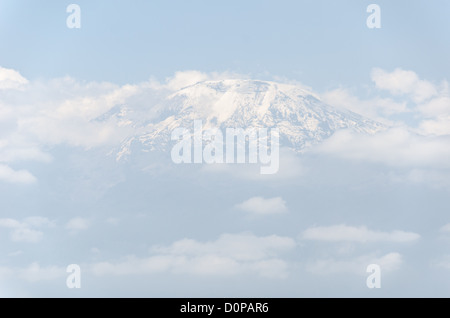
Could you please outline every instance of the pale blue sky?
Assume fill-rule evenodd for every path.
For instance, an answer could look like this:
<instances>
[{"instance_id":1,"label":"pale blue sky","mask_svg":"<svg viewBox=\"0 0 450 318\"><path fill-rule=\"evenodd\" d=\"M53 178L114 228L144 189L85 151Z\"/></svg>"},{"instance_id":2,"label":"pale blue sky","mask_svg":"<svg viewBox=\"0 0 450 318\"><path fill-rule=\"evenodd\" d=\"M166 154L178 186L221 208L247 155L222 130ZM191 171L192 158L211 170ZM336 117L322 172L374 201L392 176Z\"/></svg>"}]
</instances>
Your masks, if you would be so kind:
<instances>
[{"instance_id":1,"label":"pale blue sky","mask_svg":"<svg viewBox=\"0 0 450 318\"><path fill-rule=\"evenodd\" d=\"M450 72L450 50L448 14L450 3L444 0L428 1L377 1L382 10L382 29L371 30L366 27L366 7L374 1L270 1L266 0L250 1L116 1L66 1L0 0L0 62L2 66L18 70L28 79L59 77L69 75L81 80L111 81L118 83L134 83L145 80L152 76L163 79L177 71L193 69L203 71L233 71L264 79L273 76L280 76L300 81L319 90L342 85L354 85L370 81L369 72L374 67L391 70L397 67L413 70L425 79L440 80ZM72 2L80 5L82 10L82 30L71 30L66 27L66 6Z\"/></svg>"},{"instance_id":2,"label":"pale blue sky","mask_svg":"<svg viewBox=\"0 0 450 318\"><path fill-rule=\"evenodd\" d=\"M450 296L450 195L450 83L449 0L383 0L244 0L211 1L83 0L0 0L0 296L137 296L244 297L355 296L359 297L398 296ZM167 152L155 153L132 143L129 160L116 161L117 156L131 136L139 140L151 125L171 113L173 106L168 95L187 85L216 77L211 72L218 72L220 80L234 72L255 79L274 79L280 82L298 81L309 86L326 104L351 110L392 128L370 136L339 132L321 146L303 154L281 151L280 176L262 180L246 166L219 170L188 165L174 166ZM382 291L367 289L365 267L374 262L383 265ZM82 272L82 290L69 290L65 284L68 264L80 264ZM81 6L81 30L66 28L66 7L73 2ZM366 7L373 2L381 6L382 29L368 29ZM267 215L258 210L274 200L279 204ZM246 211L249 202L257 207Z\"/></svg>"}]
</instances>

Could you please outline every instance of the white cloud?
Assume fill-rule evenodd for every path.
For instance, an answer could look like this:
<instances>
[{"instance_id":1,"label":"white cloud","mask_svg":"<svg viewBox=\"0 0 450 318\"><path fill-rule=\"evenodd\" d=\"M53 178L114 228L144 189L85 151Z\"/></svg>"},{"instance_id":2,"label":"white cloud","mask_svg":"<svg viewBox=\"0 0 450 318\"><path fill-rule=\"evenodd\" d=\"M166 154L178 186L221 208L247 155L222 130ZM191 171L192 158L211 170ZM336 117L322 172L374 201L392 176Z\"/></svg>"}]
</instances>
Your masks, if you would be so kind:
<instances>
[{"instance_id":1,"label":"white cloud","mask_svg":"<svg viewBox=\"0 0 450 318\"><path fill-rule=\"evenodd\" d=\"M20 278L32 283L43 281L49 281L54 280L65 277L67 275L65 269L55 266L42 267L36 262L31 264L26 268L17 270L16 273Z\"/></svg>"},{"instance_id":2,"label":"white cloud","mask_svg":"<svg viewBox=\"0 0 450 318\"><path fill-rule=\"evenodd\" d=\"M189 239L180 240L167 247L155 247L151 250L161 253L179 255L192 255L217 254L239 260L260 260L274 255L281 250L288 250L294 247L295 243L292 239L275 235L264 237L258 237L252 234L225 234L220 236L218 240L204 243Z\"/></svg>"},{"instance_id":3,"label":"white cloud","mask_svg":"<svg viewBox=\"0 0 450 318\"><path fill-rule=\"evenodd\" d=\"M64 144L86 148L118 145L135 131L125 113L130 110L125 105L160 91L166 93L201 81L233 78L246 76L228 73L204 73L196 71L178 72L163 83L152 81L131 85L116 85L111 83L79 82L69 77L45 81L35 81L29 82L16 71L0 68L0 81L19 83L22 91L17 91L12 88L0 101L0 180L12 183L29 184L36 182L36 178L27 170L14 170L12 163L29 160L51 163L52 157L44 151L48 146ZM420 79L414 72L397 69L392 73L379 69L374 69L371 76L378 88L387 90L396 95L405 94L420 102L415 111L428 117L420 123L419 132L429 137L416 134L405 128L394 128L372 136L353 135L349 132L339 132L319 147L319 152L331 154L345 158L385 163L394 166L405 166L417 168L426 166L441 167L448 167L447 160L450 142L446 139L433 138L449 135L450 123L448 92L448 86L446 82L439 88L426 81ZM281 148L280 153L280 172L274 175L264 176L259 173L260 165L206 165L201 170L208 172L221 172L242 178L266 181L283 181L296 178L304 173L304 169L298 157ZM365 101L352 96L347 90L339 89L325 94L323 99L333 105L346 108L374 117L403 113L407 111L406 102L398 102L388 98L377 98Z\"/></svg>"},{"instance_id":4,"label":"white cloud","mask_svg":"<svg viewBox=\"0 0 450 318\"><path fill-rule=\"evenodd\" d=\"M307 169L303 164L299 156L293 151L285 147L280 147L279 160L279 171L274 174L266 174L268 175L261 174L261 167L266 166L259 164L213 164L203 165L201 171L207 174L211 173L220 174L235 178L240 179L264 182L275 182L273 183L281 182L287 182L298 179L298 178L306 173Z\"/></svg>"},{"instance_id":5,"label":"white cloud","mask_svg":"<svg viewBox=\"0 0 450 318\"><path fill-rule=\"evenodd\" d=\"M28 160L43 162L48 163L52 161L52 157L48 154L39 149L36 145L31 145L25 146L24 144L19 147L14 146L12 140L9 140L0 145L0 161L8 163L8 162L12 162Z\"/></svg>"},{"instance_id":6,"label":"white cloud","mask_svg":"<svg viewBox=\"0 0 450 318\"><path fill-rule=\"evenodd\" d=\"M420 123L420 132L426 135L430 135L441 136L450 135L450 116L438 116L438 117L434 119L424 120Z\"/></svg>"},{"instance_id":7,"label":"white cloud","mask_svg":"<svg viewBox=\"0 0 450 318\"><path fill-rule=\"evenodd\" d=\"M35 177L29 172L25 170L17 170L19 171L14 170L8 166L6 165L0 164L0 181L8 182L9 183L28 184L32 184L36 182L37 181Z\"/></svg>"},{"instance_id":8,"label":"white cloud","mask_svg":"<svg viewBox=\"0 0 450 318\"><path fill-rule=\"evenodd\" d=\"M92 82L82 83L68 77L43 82L35 81L29 83L20 91L10 90L8 95L2 96L0 103L0 118L2 133L2 140L0 140L0 162L8 162L20 160L37 160L47 162L51 160L50 156L42 151L43 146L50 145L67 144L87 148L106 145L116 145L129 135L131 129L129 123L120 115L107 113L114 107L121 107L131 98L148 88L148 83L143 83L139 85L126 85L120 86L109 83L98 83Z\"/></svg>"},{"instance_id":9,"label":"white cloud","mask_svg":"<svg viewBox=\"0 0 450 318\"><path fill-rule=\"evenodd\" d=\"M35 102L37 110L21 114L17 121L19 133L42 144L66 144L88 148L105 145L110 145L120 142L127 136L131 129L126 121L116 116L108 116L99 118L115 106L122 105L127 99L138 93L140 89L138 86L126 85L119 87L108 83L98 84L87 84L77 92L69 85L73 85L73 79L61 79L62 83L53 87L47 83L48 101L42 99ZM56 89L64 90L57 94ZM92 91L91 86L95 86L96 90ZM54 96L62 93L64 96ZM37 89L33 85L32 89Z\"/></svg>"},{"instance_id":10,"label":"white cloud","mask_svg":"<svg viewBox=\"0 0 450 318\"><path fill-rule=\"evenodd\" d=\"M49 220L48 218L42 217L36 216L38 217L29 217L24 220L24 222L30 226L35 227L43 227L45 226L50 227L54 227L55 225L55 223L54 222Z\"/></svg>"},{"instance_id":11,"label":"white cloud","mask_svg":"<svg viewBox=\"0 0 450 318\"><path fill-rule=\"evenodd\" d=\"M194 84L208 80L209 78L208 74L197 71L186 71L182 72L178 72L172 77L167 79L167 87L172 90L178 90L188 86L194 85Z\"/></svg>"},{"instance_id":12,"label":"white cloud","mask_svg":"<svg viewBox=\"0 0 450 318\"><path fill-rule=\"evenodd\" d=\"M323 93L322 100L331 105L343 109L348 109L362 115L372 118L389 125L393 125L396 123L389 118L395 118L396 121L402 120L399 116L395 117L390 116L409 113L413 114L418 121L418 128L410 127L410 129L418 132L423 135L433 135L437 136L450 135L450 92L449 83L445 80L439 85L435 85L429 81L421 80L415 72L398 69L391 72L376 68L372 72L372 79L378 89L386 90L398 99L374 97L368 100L362 100L351 94L348 90L340 88ZM402 100L398 101L399 96Z\"/></svg>"},{"instance_id":13,"label":"white cloud","mask_svg":"<svg viewBox=\"0 0 450 318\"><path fill-rule=\"evenodd\" d=\"M403 70L398 68L391 72L387 72L376 67L372 72L371 76L376 85L380 89L386 90L395 95L410 95L415 102L422 102L436 95L437 93L436 87L430 82L424 80L420 80L418 76L415 72Z\"/></svg>"},{"instance_id":14,"label":"white cloud","mask_svg":"<svg viewBox=\"0 0 450 318\"><path fill-rule=\"evenodd\" d=\"M402 255L394 252L395 253L389 253L382 256L368 255L359 256L352 259L338 259L330 258L311 261L306 264L306 270L312 273L321 275L341 273L346 273L363 275L367 275L366 270L368 265L373 264L378 264L383 272L391 272L399 269L403 261Z\"/></svg>"},{"instance_id":15,"label":"white cloud","mask_svg":"<svg viewBox=\"0 0 450 318\"><path fill-rule=\"evenodd\" d=\"M440 93L440 95L426 103L421 104L417 106L417 110L425 117L420 123L419 130L422 134L429 135L441 136L450 135L450 99L448 89L446 84Z\"/></svg>"},{"instance_id":16,"label":"white cloud","mask_svg":"<svg viewBox=\"0 0 450 318\"><path fill-rule=\"evenodd\" d=\"M388 128L371 135L358 134L349 130L338 131L331 137L311 150L314 153L331 155L338 158L365 163L383 164L395 169L389 172L392 181L418 184L423 183L431 187L449 187L450 167L450 133L450 94L449 83L445 80L439 85L420 79L415 72L399 69L389 72L375 68L372 72L372 78L377 88L385 90L394 95L403 98L401 103L388 98L375 98L371 100L363 101L356 97L351 95L347 90L339 89L326 93L323 99L330 104L342 108L346 108L373 118L388 124ZM403 113L409 113L408 116L397 116ZM410 123L414 117L414 126ZM388 117L392 115L397 117Z\"/></svg>"},{"instance_id":17,"label":"white cloud","mask_svg":"<svg viewBox=\"0 0 450 318\"><path fill-rule=\"evenodd\" d=\"M67 275L65 268L52 265L43 267L38 262L34 262L26 267L0 267L0 279L5 278L9 278L14 277L14 278L23 280L29 283L35 283L58 280L64 283Z\"/></svg>"},{"instance_id":18,"label":"white cloud","mask_svg":"<svg viewBox=\"0 0 450 318\"><path fill-rule=\"evenodd\" d=\"M278 254L289 251L295 247L295 243L292 239L273 235L265 237L258 237L251 234L224 234L218 240L210 242L200 242L188 239L178 241L167 247L155 246L150 250L156 255L146 258L129 257L123 261L114 264L107 262L97 263L92 266L92 271L98 275L118 275L145 274L162 272L183 273L198 275L231 275L253 272L265 277L286 278L288 266L286 262L278 258Z\"/></svg>"},{"instance_id":19,"label":"white cloud","mask_svg":"<svg viewBox=\"0 0 450 318\"><path fill-rule=\"evenodd\" d=\"M312 153L331 155L338 158L364 163L382 164L394 169L389 172L392 177L392 181L417 184L421 183L434 188L445 188L450 186L449 178L450 174L450 161L446 158L450 158L450 109L448 97L448 85L446 81L438 90L438 95L412 109L417 120L417 128L400 123L380 131L372 135L355 133L349 130L342 130L338 131L325 141L311 149Z\"/></svg>"},{"instance_id":20,"label":"white cloud","mask_svg":"<svg viewBox=\"0 0 450 318\"><path fill-rule=\"evenodd\" d=\"M340 88L325 93L320 97L324 102L332 106L342 109L346 109L361 115L385 122L387 121L385 116L404 113L411 111L407 108L406 102L399 103L389 98L376 98L369 100L361 100L355 96L351 95L348 90Z\"/></svg>"},{"instance_id":21,"label":"white cloud","mask_svg":"<svg viewBox=\"0 0 450 318\"><path fill-rule=\"evenodd\" d=\"M70 233L74 234L80 231L82 231L86 230L91 226L91 222L90 220L85 218L77 217L78 218L73 218L70 220L68 222L65 227L66 227L66 229L70 231Z\"/></svg>"},{"instance_id":22,"label":"white cloud","mask_svg":"<svg viewBox=\"0 0 450 318\"><path fill-rule=\"evenodd\" d=\"M33 161L50 162L52 157L43 150L52 146L64 144L87 149L105 146L117 146L136 131L129 118L140 120L142 111L155 117L159 109L152 96L160 96L156 100L166 97L172 91L201 81L238 77L230 73L204 73L196 71L177 72L174 76L161 83L154 81L142 82L135 85L117 85L106 82L82 82L68 77L49 80L29 82L16 71L0 67L0 90L8 90L8 94L2 95L0 103L0 165L0 179L9 182L30 184L37 180L27 171L15 171L5 165L20 161ZM126 104L139 105L131 110Z\"/></svg>"},{"instance_id":23,"label":"white cloud","mask_svg":"<svg viewBox=\"0 0 450 318\"><path fill-rule=\"evenodd\" d=\"M281 197L277 197L268 199L261 197L253 197L241 203L236 205L236 208L249 213L257 215L262 215L279 214L287 212L286 202Z\"/></svg>"},{"instance_id":24,"label":"white cloud","mask_svg":"<svg viewBox=\"0 0 450 318\"><path fill-rule=\"evenodd\" d=\"M192 70L184 71L176 72L174 76L167 78L165 84L154 83L154 88L165 88L174 91L176 91L186 87L194 85L200 82L209 81L213 81L226 79L241 78L239 79L246 78L245 75L228 72L221 73L217 72L206 73L198 71Z\"/></svg>"},{"instance_id":25,"label":"white cloud","mask_svg":"<svg viewBox=\"0 0 450 318\"><path fill-rule=\"evenodd\" d=\"M435 98L426 103L419 105L417 108L422 114L428 117L442 116L446 116L450 115L450 97L448 96L439 96Z\"/></svg>"},{"instance_id":26,"label":"white cloud","mask_svg":"<svg viewBox=\"0 0 450 318\"><path fill-rule=\"evenodd\" d=\"M328 242L357 242L361 243L372 242L388 242L403 243L417 241L421 235L411 232L398 231L388 232L373 231L364 226L359 227L355 227L344 225L336 225L332 226L315 227L305 230L302 237L307 240L323 241Z\"/></svg>"},{"instance_id":27,"label":"white cloud","mask_svg":"<svg viewBox=\"0 0 450 318\"><path fill-rule=\"evenodd\" d=\"M42 240L43 236L43 232L39 229L43 227L53 227L55 223L46 218L40 217L31 217L25 219L21 222L14 219L0 219L0 227L6 228L10 229L10 239L15 242L19 242L36 243Z\"/></svg>"},{"instance_id":28,"label":"white cloud","mask_svg":"<svg viewBox=\"0 0 450 318\"><path fill-rule=\"evenodd\" d=\"M43 232L35 230L25 227L20 227L11 232L11 240L17 242L24 242L35 243L39 242L42 238L43 236Z\"/></svg>"},{"instance_id":29,"label":"white cloud","mask_svg":"<svg viewBox=\"0 0 450 318\"><path fill-rule=\"evenodd\" d=\"M127 135L128 130L125 128L121 129L118 124L114 119L106 122L90 122L82 118L71 117L65 117L60 120L43 116L39 116L20 120L21 130L30 135L37 137L42 143L46 143L54 145L66 143L73 146L88 148L105 145L112 145L119 142L124 139ZM56 130L59 134L54 134Z\"/></svg>"},{"instance_id":30,"label":"white cloud","mask_svg":"<svg viewBox=\"0 0 450 318\"><path fill-rule=\"evenodd\" d=\"M372 78L378 88L387 90L394 94L404 94L411 93L414 89L416 85L419 80L417 74L411 71L407 71L400 69L396 69L390 73L378 68L372 70L371 78Z\"/></svg>"},{"instance_id":31,"label":"white cloud","mask_svg":"<svg viewBox=\"0 0 450 318\"><path fill-rule=\"evenodd\" d=\"M1 67L0 68L0 90L13 89L19 89L24 85L28 83L28 80L23 77L20 73L14 70Z\"/></svg>"},{"instance_id":32,"label":"white cloud","mask_svg":"<svg viewBox=\"0 0 450 318\"><path fill-rule=\"evenodd\" d=\"M329 154L346 159L358 160L368 162L383 163L391 166L400 167L423 167L446 168L450 166L450 161L446 158L450 158L450 136L424 136L416 134L404 128L396 127L371 135L365 135L357 134L348 130L338 131L331 137L316 147L315 152Z\"/></svg>"},{"instance_id":33,"label":"white cloud","mask_svg":"<svg viewBox=\"0 0 450 318\"><path fill-rule=\"evenodd\" d=\"M394 124L390 116L407 113L414 114L418 122L418 128L412 127L410 128L425 136L439 136L450 135L450 92L449 83L445 80L439 85L435 85L429 81L421 80L415 72L398 69L391 72L376 68L372 72L372 78L377 88L388 91L392 95L403 98L401 102L396 101L391 98L382 98L378 97L368 100L362 100L357 97L352 95L348 90L341 88L326 92L322 97L322 100L329 104L342 109L347 109L390 125ZM397 115L396 121L400 120ZM413 103L408 107L408 103Z\"/></svg>"}]
</instances>

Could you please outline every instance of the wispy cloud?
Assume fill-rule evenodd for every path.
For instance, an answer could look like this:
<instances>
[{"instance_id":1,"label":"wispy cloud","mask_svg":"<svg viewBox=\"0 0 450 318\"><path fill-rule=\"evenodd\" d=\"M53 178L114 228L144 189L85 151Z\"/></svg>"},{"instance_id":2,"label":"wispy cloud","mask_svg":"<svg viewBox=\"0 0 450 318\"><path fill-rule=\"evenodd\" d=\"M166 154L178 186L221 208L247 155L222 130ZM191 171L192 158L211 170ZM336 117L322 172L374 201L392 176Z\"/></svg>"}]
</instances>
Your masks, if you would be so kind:
<instances>
[{"instance_id":1,"label":"wispy cloud","mask_svg":"<svg viewBox=\"0 0 450 318\"><path fill-rule=\"evenodd\" d=\"M132 84L118 85L106 82L84 82L68 77L46 80L29 81L17 71L0 67L0 90L8 92L0 98L0 180L5 182L30 184L36 181L35 177L26 170L15 171L11 165L19 161L37 161L49 163L53 157L46 151L53 146L66 145L87 149L106 146L110 147L119 146L121 142L135 133L135 128L129 118L140 120L140 111L145 111L147 118L158 112L158 104L149 102L149 98L161 95L166 97L172 92L200 81L235 77L232 73L204 73L197 71L179 72L162 82L153 80ZM143 106L130 109L127 104Z\"/></svg>"},{"instance_id":2,"label":"wispy cloud","mask_svg":"<svg viewBox=\"0 0 450 318\"><path fill-rule=\"evenodd\" d=\"M241 203L236 205L236 208L249 213L256 215L260 215L281 214L287 212L286 202L283 198L279 197L271 198L257 197L253 197Z\"/></svg>"},{"instance_id":3,"label":"wispy cloud","mask_svg":"<svg viewBox=\"0 0 450 318\"><path fill-rule=\"evenodd\" d=\"M261 276L277 278L285 278L287 274L288 264L277 257L281 253L292 250L296 245L293 239L273 235L264 237L258 237L252 234L225 234L215 241L204 242L188 239L178 241L169 246L155 246L150 251L155 255L145 258L129 257L123 261L115 263L107 262L96 263L92 267L92 271L98 275L117 275L148 274L162 272L168 272L181 274L204 275L214 275L223 276L254 272Z\"/></svg>"},{"instance_id":4,"label":"wispy cloud","mask_svg":"<svg viewBox=\"0 0 450 318\"><path fill-rule=\"evenodd\" d=\"M415 72L411 71L403 70L399 68L395 69L392 73L379 68L375 68L372 72L371 76L377 88L388 91L394 95L410 95L415 102L421 102L430 98L437 94L437 90L433 83L425 80L420 80L419 76Z\"/></svg>"},{"instance_id":5,"label":"wispy cloud","mask_svg":"<svg viewBox=\"0 0 450 318\"><path fill-rule=\"evenodd\" d=\"M322 96L323 101L328 104L341 109L346 109L370 118L386 123L390 124L391 122L388 118L393 115L411 112L411 110L407 108L407 101L400 102L396 101L391 98L384 98L378 97L371 99L363 100L351 94L351 92L348 89L340 88L325 92Z\"/></svg>"},{"instance_id":6,"label":"wispy cloud","mask_svg":"<svg viewBox=\"0 0 450 318\"><path fill-rule=\"evenodd\" d=\"M32 184L36 182L37 180L31 173L26 170L15 170L6 165L2 164L0 164L0 181L4 181L9 183L24 184Z\"/></svg>"},{"instance_id":7,"label":"wispy cloud","mask_svg":"<svg viewBox=\"0 0 450 318\"><path fill-rule=\"evenodd\" d=\"M381 256L371 255L364 255L352 258L341 259L331 258L319 259L307 262L306 266L306 270L312 273L323 275L341 273L348 273L353 274L366 275L367 266L371 264L376 264L380 266L383 272L391 272L399 269L403 262L403 258L401 254L393 252Z\"/></svg>"},{"instance_id":8,"label":"wispy cloud","mask_svg":"<svg viewBox=\"0 0 450 318\"><path fill-rule=\"evenodd\" d=\"M416 134L405 128L398 127L383 131L371 136L367 135L359 135L347 130L339 131L316 147L315 152L326 154L330 154L342 158L366 162L381 163L395 167L414 167L418 168L422 167L445 168L450 167L450 161L446 159L450 157L450 136L432 137L428 137Z\"/></svg>"},{"instance_id":9,"label":"wispy cloud","mask_svg":"<svg viewBox=\"0 0 450 318\"><path fill-rule=\"evenodd\" d=\"M47 227L53 227L55 223L44 217L31 217L25 219L22 221L18 221L14 219L8 218L4 219L0 219L0 227L10 229L10 239L15 242L19 242L36 243L42 240L44 234L40 229Z\"/></svg>"},{"instance_id":10,"label":"wispy cloud","mask_svg":"<svg viewBox=\"0 0 450 318\"><path fill-rule=\"evenodd\" d=\"M41 266L38 262L34 262L29 265L25 267L20 268L20 267L15 268L9 267L0 267L0 278L15 277L30 283L36 283L46 281L54 281L58 279L64 282L63 278L67 275L65 268L52 265L53 266Z\"/></svg>"},{"instance_id":11,"label":"wispy cloud","mask_svg":"<svg viewBox=\"0 0 450 318\"><path fill-rule=\"evenodd\" d=\"M399 231L385 232L369 230L366 226L357 227L342 225L332 225L334 226L313 227L304 231L302 236L304 240L309 240L331 242L356 242L360 243L373 242L381 242L404 243L416 241L421 237L418 233Z\"/></svg>"},{"instance_id":12,"label":"wispy cloud","mask_svg":"<svg viewBox=\"0 0 450 318\"><path fill-rule=\"evenodd\" d=\"M78 218L73 218L69 220L65 227L71 234L75 234L81 231L87 230L91 225L91 220L86 218L76 217Z\"/></svg>"},{"instance_id":13,"label":"wispy cloud","mask_svg":"<svg viewBox=\"0 0 450 318\"><path fill-rule=\"evenodd\" d=\"M371 76L376 88L381 91L389 93L393 97L385 98L376 97L370 100L362 101L355 96L351 95L348 90L342 89L333 90L324 94L324 100L333 105L349 109L376 118L388 124L392 127L371 136L358 135L347 131L339 131L317 148L319 152L331 154L344 158L368 162L384 163L392 167L419 169L425 167L429 170L448 169L448 159L450 152L450 94L449 83L444 79L440 85L421 79L415 72L398 68L391 72L377 68L372 71ZM402 113L409 113L416 118L413 123L401 117L391 117Z\"/></svg>"},{"instance_id":14,"label":"wispy cloud","mask_svg":"<svg viewBox=\"0 0 450 318\"><path fill-rule=\"evenodd\" d=\"M13 89L19 89L23 87L24 85L28 83L28 80L23 77L20 73L14 70L1 67L0 68L0 90Z\"/></svg>"}]
</instances>

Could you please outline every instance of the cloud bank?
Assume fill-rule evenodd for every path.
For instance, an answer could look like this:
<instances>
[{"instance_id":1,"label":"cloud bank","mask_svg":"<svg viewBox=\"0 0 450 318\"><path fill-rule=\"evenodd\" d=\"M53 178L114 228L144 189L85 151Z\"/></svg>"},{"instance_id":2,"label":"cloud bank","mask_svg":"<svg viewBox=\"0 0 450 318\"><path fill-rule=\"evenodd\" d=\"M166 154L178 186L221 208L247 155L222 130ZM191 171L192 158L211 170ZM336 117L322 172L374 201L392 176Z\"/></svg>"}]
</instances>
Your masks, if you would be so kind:
<instances>
[{"instance_id":1,"label":"cloud bank","mask_svg":"<svg viewBox=\"0 0 450 318\"><path fill-rule=\"evenodd\" d=\"M92 265L92 272L98 275L125 275L148 274L164 272L179 274L224 276L246 273L255 273L263 277L276 278L285 278L288 274L288 264L277 256L280 254L292 250L296 245L293 239L274 235L263 237L259 237L252 234L225 234L219 237L216 241L204 242L188 239L178 241L169 246L155 246L150 250L154 255L144 258L131 256L120 262L113 263L109 262L102 262Z\"/></svg>"},{"instance_id":2,"label":"cloud bank","mask_svg":"<svg viewBox=\"0 0 450 318\"><path fill-rule=\"evenodd\" d=\"M317 227L310 228L304 231L303 236L304 239L309 240L331 242L356 242L360 243L377 242L406 243L415 241L421 238L419 234L411 232L397 231L389 232L373 231L364 226L359 227L355 227L344 225L333 225L335 226Z\"/></svg>"}]
</instances>

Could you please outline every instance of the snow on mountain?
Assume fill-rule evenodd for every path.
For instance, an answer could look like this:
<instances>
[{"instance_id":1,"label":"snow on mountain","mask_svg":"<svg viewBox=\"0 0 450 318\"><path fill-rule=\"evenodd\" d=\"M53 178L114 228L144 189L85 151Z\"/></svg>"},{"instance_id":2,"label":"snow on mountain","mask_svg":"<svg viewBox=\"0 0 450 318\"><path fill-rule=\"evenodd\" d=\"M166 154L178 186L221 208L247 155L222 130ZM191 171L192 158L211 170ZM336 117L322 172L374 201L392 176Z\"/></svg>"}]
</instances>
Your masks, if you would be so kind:
<instances>
[{"instance_id":1,"label":"snow on mountain","mask_svg":"<svg viewBox=\"0 0 450 318\"><path fill-rule=\"evenodd\" d=\"M116 156L118 160L131 153L131 149L137 147L144 151L155 150L167 150L172 132L175 128L184 127L192 131L194 120L203 120L203 129L215 128L224 129L229 127L234 128L279 128L281 145L289 147L299 152L329 137L336 131L340 129L351 129L359 133L372 134L382 129L383 125L352 112L334 108L324 103L313 93L298 86L265 81L251 80L221 80L201 82L177 91L165 99L156 120L154 116L151 121L141 117L138 122L133 123L136 133L124 141ZM126 110L122 108L118 111L124 122L130 123Z\"/></svg>"}]
</instances>

